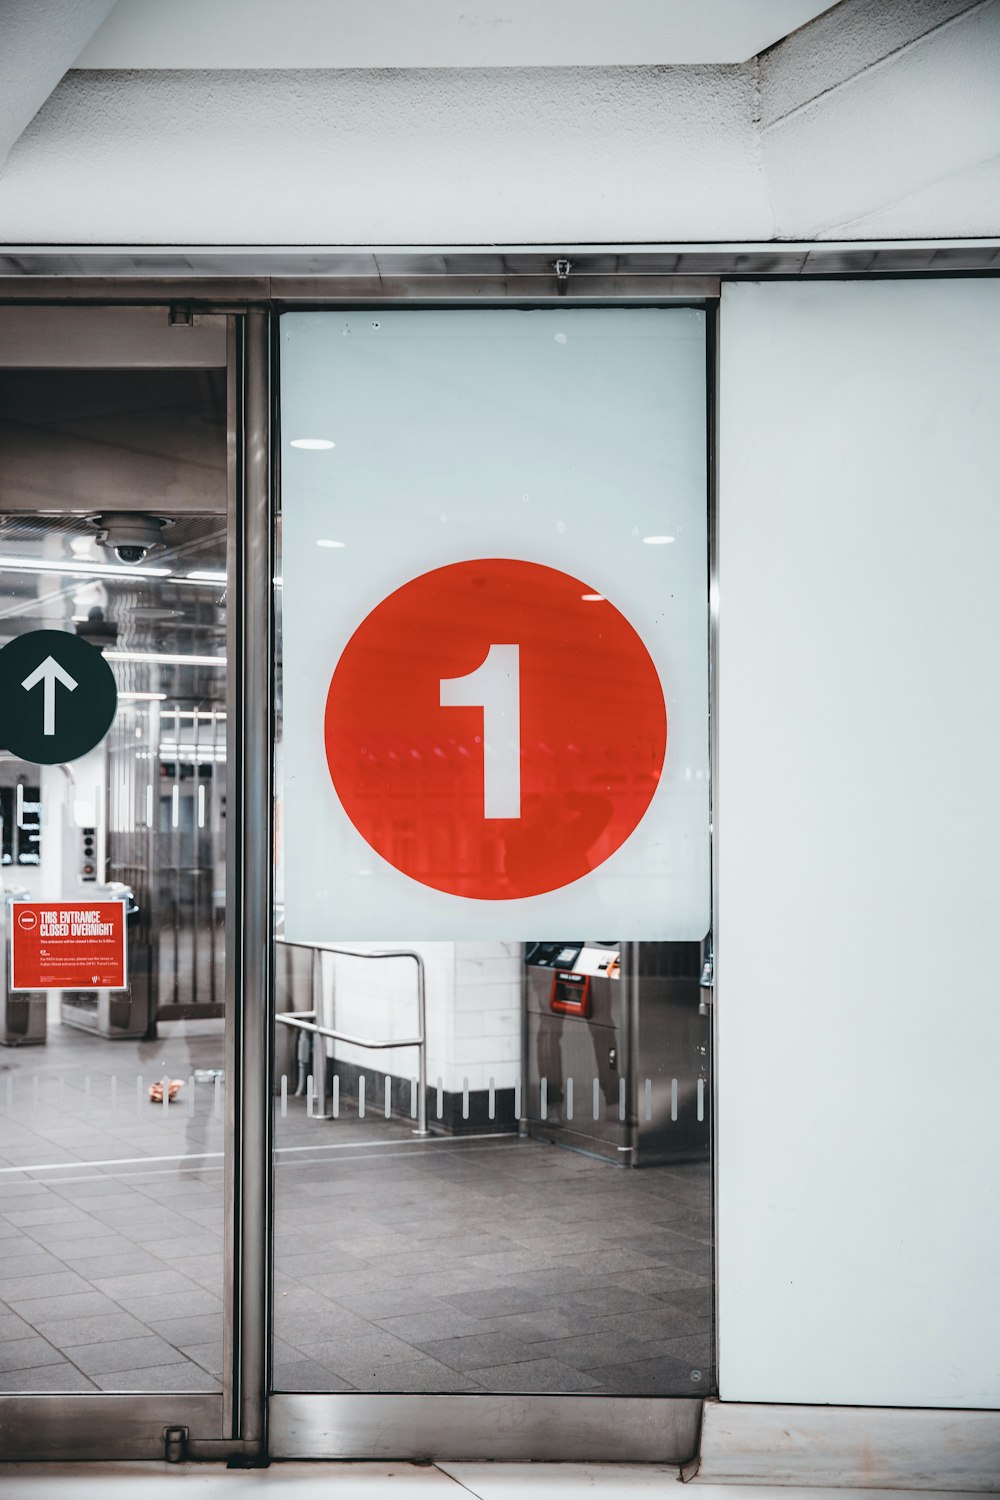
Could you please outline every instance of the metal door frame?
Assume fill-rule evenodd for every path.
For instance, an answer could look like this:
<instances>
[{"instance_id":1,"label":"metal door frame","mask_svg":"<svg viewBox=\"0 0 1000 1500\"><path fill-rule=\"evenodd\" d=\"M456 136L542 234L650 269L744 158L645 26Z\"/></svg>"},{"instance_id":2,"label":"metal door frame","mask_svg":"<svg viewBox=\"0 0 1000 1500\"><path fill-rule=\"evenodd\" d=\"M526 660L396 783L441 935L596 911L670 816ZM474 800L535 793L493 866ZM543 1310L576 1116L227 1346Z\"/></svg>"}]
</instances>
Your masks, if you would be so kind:
<instances>
[{"instance_id":1,"label":"metal door frame","mask_svg":"<svg viewBox=\"0 0 1000 1500\"><path fill-rule=\"evenodd\" d=\"M223 1386L221 1393L0 1394L0 1454L4 1461L157 1459L169 1450L177 1457L250 1460L264 1448L264 1299L248 1289L264 1287L269 1222L247 1206L266 1201L269 1118L263 1027L256 1020L268 980L260 959L262 932L265 962L269 940L269 838L251 809L270 797L270 739L262 740L261 665L269 660L266 651L245 649L249 639L269 647L270 567L260 558L260 538L270 538L269 385L247 349L247 328L267 319L266 312L239 313L224 305L202 309L227 315L227 754L234 768L227 822L225 1037L226 1090ZM176 284L163 283L155 299L166 323ZM36 298L11 297L0 280L0 302L34 302ZM70 296L61 299L61 306L98 301ZM267 579L265 587L245 589L243 580Z\"/></svg>"},{"instance_id":2,"label":"metal door frame","mask_svg":"<svg viewBox=\"0 0 1000 1500\"><path fill-rule=\"evenodd\" d=\"M834 243L531 248L503 250L155 249L28 247L0 248L0 303L180 308L229 316L228 703L229 812L227 854L227 1123L226 1358L222 1395L0 1395L0 1449L5 1460L161 1459L168 1429L187 1430L176 1456L254 1464L275 1457L584 1459L683 1463L698 1450L702 1399L563 1396L269 1394L270 1340L272 957L273 529L276 487L275 313L295 307L697 305L709 313L710 697L714 808L717 725L718 597L715 473L716 329L721 280L991 275L1000 271L1000 240ZM713 911L717 943L717 810L713 818Z\"/></svg>"}]
</instances>

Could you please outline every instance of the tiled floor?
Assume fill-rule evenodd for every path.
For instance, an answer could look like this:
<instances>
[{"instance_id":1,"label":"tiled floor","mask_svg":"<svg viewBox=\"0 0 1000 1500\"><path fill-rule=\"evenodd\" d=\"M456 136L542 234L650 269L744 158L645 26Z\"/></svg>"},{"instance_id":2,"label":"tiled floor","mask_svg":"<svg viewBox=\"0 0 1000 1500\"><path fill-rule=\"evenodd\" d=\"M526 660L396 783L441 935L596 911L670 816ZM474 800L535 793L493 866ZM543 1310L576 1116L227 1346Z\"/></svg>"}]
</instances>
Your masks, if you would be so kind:
<instances>
[{"instance_id":1,"label":"tiled floor","mask_svg":"<svg viewBox=\"0 0 1000 1500\"><path fill-rule=\"evenodd\" d=\"M266 1495L271 1500L426 1500L547 1500L643 1500L674 1494L693 1500L872 1500L879 1494L897 1500L926 1500L929 1491L840 1489L701 1484L679 1491L677 1470L653 1465L618 1465L479 1463L464 1462L425 1466L400 1463L277 1463L263 1470L231 1471L217 1465L171 1466L160 1464L90 1465L10 1465L2 1472L5 1500L98 1500L159 1500L168 1493L176 1500L181 1486L192 1500L247 1500L252 1495ZM974 1500L967 1492L938 1492L938 1500Z\"/></svg>"},{"instance_id":2,"label":"tiled floor","mask_svg":"<svg viewBox=\"0 0 1000 1500\"><path fill-rule=\"evenodd\" d=\"M283 1166L277 1176L275 1330L279 1341L276 1383L290 1389L698 1394L710 1387L710 1260L707 1167L695 1166L627 1171L578 1153L507 1137L421 1147L405 1140L378 1149L351 1150L350 1125L310 1125L338 1131L343 1147L333 1171L329 1159L303 1158Z\"/></svg>"},{"instance_id":3,"label":"tiled floor","mask_svg":"<svg viewBox=\"0 0 1000 1500\"><path fill-rule=\"evenodd\" d=\"M707 1164L626 1172L597 1159L512 1137L415 1142L406 1124L375 1119L310 1120L294 1097L278 1127L275 1301L275 1386L285 1390L474 1391L702 1394L711 1389L709 1185ZM0 1050L0 1391L217 1391L221 1369L223 1188L221 1083L194 1080L194 1071L222 1066L222 1034L217 1023L198 1023L154 1043L112 1043L63 1027L52 1028L45 1048ZM148 1083L165 1074L188 1082L168 1108L147 1101Z\"/></svg>"},{"instance_id":4,"label":"tiled floor","mask_svg":"<svg viewBox=\"0 0 1000 1500\"><path fill-rule=\"evenodd\" d=\"M223 1090L213 1082L191 1082L195 1070L221 1067L223 1044L220 1022L177 1027L174 1035L154 1042L109 1042L65 1026L50 1027L47 1046L0 1051L0 1391L216 1390L222 1332ZM188 1080L176 1103L165 1110L147 1100L148 1083L165 1075Z\"/></svg>"}]
</instances>

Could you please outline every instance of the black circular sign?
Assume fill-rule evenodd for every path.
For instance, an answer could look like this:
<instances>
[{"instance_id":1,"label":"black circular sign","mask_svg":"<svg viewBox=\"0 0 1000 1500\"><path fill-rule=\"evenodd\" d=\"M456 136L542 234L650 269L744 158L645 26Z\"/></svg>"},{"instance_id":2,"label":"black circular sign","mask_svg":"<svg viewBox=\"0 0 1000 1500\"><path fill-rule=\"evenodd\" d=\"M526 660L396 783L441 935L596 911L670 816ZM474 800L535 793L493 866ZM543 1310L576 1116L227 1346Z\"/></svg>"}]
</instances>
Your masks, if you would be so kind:
<instances>
[{"instance_id":1,"label":"black circular sign","mask_svg":"<svg viewBox=\"0 0 1000 1500\"><path fill-rule=\"evenodd\" d=\"M0 744L21 759L38 764L55 764L76 760L97 745L109 731L117 709L117 689L113 673L99 649L72 633L54 630L39 630L17 637L0 650Z\"/></svg>"}]
</instances>

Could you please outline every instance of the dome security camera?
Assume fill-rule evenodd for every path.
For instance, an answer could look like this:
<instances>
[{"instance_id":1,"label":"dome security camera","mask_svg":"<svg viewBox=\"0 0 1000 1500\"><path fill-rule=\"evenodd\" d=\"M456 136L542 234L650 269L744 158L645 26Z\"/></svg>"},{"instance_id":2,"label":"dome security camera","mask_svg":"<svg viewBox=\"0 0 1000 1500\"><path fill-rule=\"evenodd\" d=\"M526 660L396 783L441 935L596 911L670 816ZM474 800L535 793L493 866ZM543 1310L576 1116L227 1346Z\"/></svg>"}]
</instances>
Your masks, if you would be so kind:
<instances>
[{"instance_id":1,"label":"dome security camera","mask_svg":"<svg viewBox=\"0 0 1000 1500\"><path fill-rule=\"evenodd\" d=\"M128 512L105 513L93 519L98 529L97 540L99 544L113 549L121 564L134 565L142 561L150 552L162 545L162 530L168 523L165 519L147 514Z\"/></svg>"}]
</instances>

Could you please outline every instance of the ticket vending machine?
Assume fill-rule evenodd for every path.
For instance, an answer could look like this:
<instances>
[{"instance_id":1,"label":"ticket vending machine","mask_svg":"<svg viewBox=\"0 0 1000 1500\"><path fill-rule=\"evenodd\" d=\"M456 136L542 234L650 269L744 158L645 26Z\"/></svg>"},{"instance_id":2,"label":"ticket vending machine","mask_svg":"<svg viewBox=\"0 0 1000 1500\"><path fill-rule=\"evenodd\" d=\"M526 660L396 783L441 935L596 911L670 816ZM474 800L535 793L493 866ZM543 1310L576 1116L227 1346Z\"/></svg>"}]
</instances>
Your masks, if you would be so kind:
<instances>
[{"instance_id":1,"label":"ticket vending machine","mask_svg":"<svg viewBox=\"0 0 1000 1500\"><path fill-rule=\"evenodd\" d=\"M629 1166L708 1158L710 1135L710 1022L703 986L704 945L697 943L617 943L606 941L565 940L524 945L524 1080L520 1128L524 1135L609 1157Z\"/></svg>"}]
</instances>

